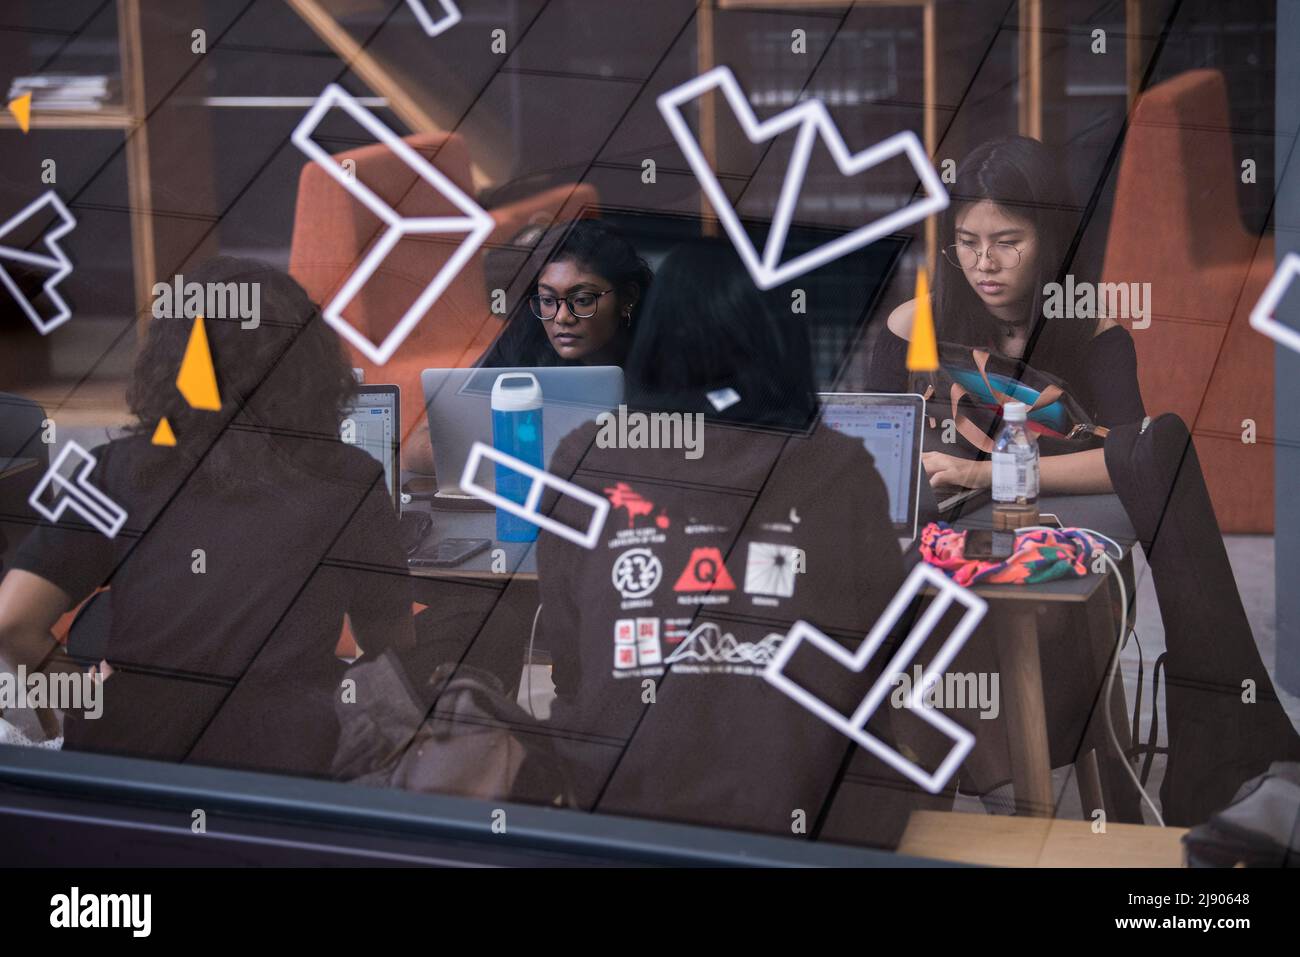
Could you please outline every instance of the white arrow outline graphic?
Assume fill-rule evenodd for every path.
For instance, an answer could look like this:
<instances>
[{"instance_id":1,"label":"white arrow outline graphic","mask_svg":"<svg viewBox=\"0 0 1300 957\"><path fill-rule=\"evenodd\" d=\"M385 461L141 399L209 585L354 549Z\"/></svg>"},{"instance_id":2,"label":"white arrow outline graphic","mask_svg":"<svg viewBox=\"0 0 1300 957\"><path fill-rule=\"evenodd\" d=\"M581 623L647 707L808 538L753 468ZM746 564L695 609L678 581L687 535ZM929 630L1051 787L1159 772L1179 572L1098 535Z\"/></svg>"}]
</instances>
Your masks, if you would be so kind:
<instances>
[{"instance_id":1,"label":"white arrow outline graphic","mask_svg":"<svg viewBox=\"0 0 1300 957\"><path fill-rule=\"evenodd\" d=\"M72 263L58 244L58 240L76 227L76 221L55 191L51 189L0 226L0 241L11 230L35 214L44 204L52 205L61 222L40 237L50 251L49 255L28 252L0 245L0 279L41 334L46 335L71 318L71 310L54 288L73 271ZM43 284L43 291L57 307L56 317L45 321L35 310L4 267L4 258L55 271Z\"/></svg>"},{"instance_id":2,"label":"white arrow outline graphic","mask_svg":"<svg viewBox=\"0 0 1300 957\"><path fill-rule=\"evenodd\" d=\"M925 694L938 680L988 610L986 602L922 561L912 571L856 652L851 652L804 620L797 621L763 673L763 678L793 700L931 793L940 792L974 745L974 735L947 716L921 703ZM955 743L933 774L929 773L865 730L867 723L894 686L896 674L904 673L954 600L968 608L910 692L906 707ZM916 595L928 584L939 591L852 715L848 718L784 674L784 667L805 640L851 671L861 674Z\"/></svg>"},{"instance_id":3,"label":"white arrow outline graphic","mask_svg":"<svg viewBox=\"0 0 1300 957\"><path fill-rule=\"evenodd\" d=\"M771 289L948 207L949 199L917 136L912 131L899 132L857 154L851 154L822 101L811 99L760 123L729 68L721 65L659 96L657 106L758 288ZM824 140L841 173L851 176L902 153L908 157L926 192L926 197L782 264L780 258L817 135ZM681 106L719 87L752 144L762 142L792 128L800 128L761 259L681 113Z\"/></svg>"},{"instance_id":4,"label":"white arrow outline graphic","mask_svg":"<svg viewBox=\"0 0 1300 957\"><path fill-rule=\"evenodd\" d=\"M424 31L430 37L437 36L459 23L463 17L456 5L450 0L438 0L444 15L442 19L434 21L427 8L422 0L406 0Z\"/></svg>"},{"instance_id":5,"label":"white arrow outline graphic","mask_svg":"<svg viewBox=\"0 0 1300 957\"><path fill-rule=\"evenodd\" d=\"M1291 252L1286 254L1249 316L1250 326L1280 344L1300 354L1300 332L1278 321L1273 314L1290 284L1300 272L1300 254Z\"/></svg>"},{"instance_id":6,"label":"white arrow outline graphic","mask_svg":"<svg viewBox=\"0 0 1300 957\"><path fill-rule=\"evenodd\" d=\"M30 495L27 503L39 514L52 523L58 523L66 510L72 509L109 539L114 538L126 521L127 513L88 480L98 460L76 442L69 440ZM41 500L52 487L61 493L52 509ZM72 477L63 473L69 459L77 460Z\"/></svg>"},{"instance_id":7,"label":"white arrow outline graphic","mask_svg":"<svg viewBox=\"0 0 1300 957\"><path fill-rule=\"evenodd\" d=\"M588 549L594 548L604 527L610 508L609 500L577 485L501 451L481 441L475 441L461 475L460 486L462 490L539 527ZM476 477L484 457L532 479L525 502L521 505L477 483ZM593 514L585 531L579 531L537 510L546 487L554 488L563 495L575 498L591 507Z\"/></svg>"},{"instance_id":8,"label":"white arrow outline graphic","mask_svg":"<svg viewBox=\"0 0 1300 957\"><path fill-rule=\"evenodd\" d=\"M322 311L325 321L377 365L385 364L494 229L492 217L336 83L328 85L295 129L291 141L337 182L389 226L386 231ZM339 106L466 215L462 217L403 217L360 181L350 177L338 163L310 138L327 111ZM408 234L469 233L453 255L378 346L349 323L341 313L380 266L385 256Z\"/></svg>"}]
</instances>

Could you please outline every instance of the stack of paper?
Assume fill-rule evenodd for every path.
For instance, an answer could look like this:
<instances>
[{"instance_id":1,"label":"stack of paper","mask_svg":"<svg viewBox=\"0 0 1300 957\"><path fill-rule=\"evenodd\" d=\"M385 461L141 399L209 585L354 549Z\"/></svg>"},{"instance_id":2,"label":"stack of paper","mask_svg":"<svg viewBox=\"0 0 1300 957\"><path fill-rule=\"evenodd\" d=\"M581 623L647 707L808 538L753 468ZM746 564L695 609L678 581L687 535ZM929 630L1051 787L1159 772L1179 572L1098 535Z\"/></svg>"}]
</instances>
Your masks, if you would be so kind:
<instances>
[{"instance_id":1,"label":"stack of paper","mask_svg":"<svg viewBox=\"0 0 1300 957\"><path fill-rule=\"evenodd\" d=\"M8 100L12 101L28 93L32 93L32 106L38 110L98 111L111 101L110 77L103 75L42 74L15 78L9 87Z\"/></svg>"}]
</instances>

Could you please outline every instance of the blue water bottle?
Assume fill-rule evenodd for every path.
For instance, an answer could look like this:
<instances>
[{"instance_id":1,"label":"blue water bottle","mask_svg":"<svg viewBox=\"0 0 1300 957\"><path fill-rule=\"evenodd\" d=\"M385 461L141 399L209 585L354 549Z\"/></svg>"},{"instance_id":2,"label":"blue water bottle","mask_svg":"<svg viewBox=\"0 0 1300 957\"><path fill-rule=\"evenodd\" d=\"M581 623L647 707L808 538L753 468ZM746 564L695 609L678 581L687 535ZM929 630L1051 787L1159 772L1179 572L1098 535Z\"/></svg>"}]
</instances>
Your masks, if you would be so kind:
<instances>
[{"instance_id":1,"label":"blue water bottle","mask_svg":"<svg viewBox=\"0 0 1300 957\"><path fill-rule=\"evenodd\" d=\"M497 377L492 390L491 401L493 429L493 442L496 449L538 468L543 468L542 405L542 391L536 377L530 373L504 373ZM531 478L498 463L494 467L495 491L511 501L524 504L532 482ZM537 526L498 507L496 511L497 540L509 542L531 542L537 538Z\"/></svg>"}]
</instances>

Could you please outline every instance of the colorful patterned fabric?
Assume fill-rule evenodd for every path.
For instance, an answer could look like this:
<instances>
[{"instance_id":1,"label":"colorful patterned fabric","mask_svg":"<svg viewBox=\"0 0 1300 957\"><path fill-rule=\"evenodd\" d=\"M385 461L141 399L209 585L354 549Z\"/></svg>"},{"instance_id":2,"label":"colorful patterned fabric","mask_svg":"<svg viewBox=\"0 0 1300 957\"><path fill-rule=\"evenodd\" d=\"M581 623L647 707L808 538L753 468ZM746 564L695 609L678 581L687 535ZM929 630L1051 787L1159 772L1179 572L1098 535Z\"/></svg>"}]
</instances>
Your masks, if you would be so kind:
<instances>
[{"instance_id":1,"label":"colorful patterned fabric","mask_svg":"<svg viewBox=\"0 0 1300 957\"><path fill-rule=\"evenodd\" d=\"M1008 558L999 561L967 559L964 554L967 532L940 522L931 522L921 532L920 553L924 561L943 570L963 587L977 583L1005 583L1032 584L1067 577L1081 577L1089 573L1092 560L1104 553L1104 545L1080 529L1039 530L1024 532L1016 536L1013 552Z\"/></svg>"}]
</instances>

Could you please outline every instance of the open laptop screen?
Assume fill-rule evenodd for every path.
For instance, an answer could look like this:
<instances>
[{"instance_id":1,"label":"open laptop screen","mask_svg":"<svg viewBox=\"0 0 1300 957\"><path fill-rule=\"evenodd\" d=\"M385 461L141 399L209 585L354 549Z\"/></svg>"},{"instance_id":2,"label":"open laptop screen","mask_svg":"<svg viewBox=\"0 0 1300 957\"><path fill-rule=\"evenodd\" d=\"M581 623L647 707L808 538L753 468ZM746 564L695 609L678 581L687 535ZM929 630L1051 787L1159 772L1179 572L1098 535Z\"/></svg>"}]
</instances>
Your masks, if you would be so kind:
<instances>
[{"instance_id":1,"label":"open laptop screen","mask_svg":"<svg viewBox=\"0 0 1300 957\"><path fill-rule=\"evenodd\" d=\"M925 402L920 395L888 394L822 393L822 421L832 429L860 440L871 454L889 495L890 519L901 534L914 535L918 504L922 419Z\"/></svg>"},{"instance_id":2,"label":"open laptop screen","mask_svg":"<svg viewBox=\"0 0 1300 957\"><path fill-rule=\"evenodd\" d=\"M421 374L439 497L467 497L458 485L474 442L493 443L491 400L493 385L502 374L527 372L535 376L541 388L543 404L543 468L548 468L558 445L572 431L603 412L615 410L623 399L623 371L615 366L555 366L445 369L425 369ZM488 489L495 489L493 471L487 468L479 479Z\"/></svg>"},{"instance_id":3,"label":"open laptop screen","mask_svg":"<svg viewBox=\"0 0 1300 957\"><path fill-rule=\"evenodd\" d=\"M386 487L396 509L398 505L398 444L400 439L398 386L394 385L361 385L351 405L346 408L340 432L343 441L359 446L377 460L383 467Z\"/></svg>"}]
</instances>

